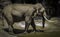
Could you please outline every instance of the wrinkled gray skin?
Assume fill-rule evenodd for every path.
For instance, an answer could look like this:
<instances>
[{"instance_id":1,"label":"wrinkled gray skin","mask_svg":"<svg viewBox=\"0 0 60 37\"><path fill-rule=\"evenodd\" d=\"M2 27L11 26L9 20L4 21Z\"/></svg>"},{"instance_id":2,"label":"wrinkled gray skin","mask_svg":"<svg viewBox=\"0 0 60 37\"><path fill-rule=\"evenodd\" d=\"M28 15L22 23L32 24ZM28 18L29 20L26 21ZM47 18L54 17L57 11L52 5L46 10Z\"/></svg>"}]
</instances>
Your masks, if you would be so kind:
<instances>
[{"instance_id":1,"label":"wrinkled gray skin","mask_svg":"<svg viewBox=\"0 0 60 37\"><path fill-rule=\"evenodd\" d=\"M45 15L45 10L44 7L42 6L42 4L35 4L35 5L32 5L32 4L12 4L5 7L4 6L3 13L4 13L4 15L9 25L9 31L13 31L13 26L12 25L13 25L14 21L13 21L15 18L13 19L13 16L21 17L19 18L21 22L23 20L25 21L25 31L27 31L30 24L32 25L34 31L35 30L36 32L35 23L34 23L34 17L36 17L37 14L39 15L41 14L42 18L43 18L43 22L42 23L43 23L43 28L44 28L45 20L44 18L46 15ZM39 14L39 13L41 13Z\"/></svg>"}]
</instances>

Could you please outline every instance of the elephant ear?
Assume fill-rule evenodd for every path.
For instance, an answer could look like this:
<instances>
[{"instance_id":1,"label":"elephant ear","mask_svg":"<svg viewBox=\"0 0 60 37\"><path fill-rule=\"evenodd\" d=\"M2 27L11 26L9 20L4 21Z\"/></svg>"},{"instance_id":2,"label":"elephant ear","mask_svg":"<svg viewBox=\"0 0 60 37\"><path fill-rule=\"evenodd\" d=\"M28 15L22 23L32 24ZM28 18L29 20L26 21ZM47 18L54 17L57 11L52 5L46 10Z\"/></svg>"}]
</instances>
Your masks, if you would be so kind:
<instances>
[{"instance_id":1,"label":"elephant ear","mask_svg":"<svg viewBox=\"0 0 60 37\"><path fill-rule=\"evenodd\" d=\"M34 7L33 6L34 10L32 14L32 18L36 17L37 13L36 11L38 10Z\"/></svg>"}]
</instances>

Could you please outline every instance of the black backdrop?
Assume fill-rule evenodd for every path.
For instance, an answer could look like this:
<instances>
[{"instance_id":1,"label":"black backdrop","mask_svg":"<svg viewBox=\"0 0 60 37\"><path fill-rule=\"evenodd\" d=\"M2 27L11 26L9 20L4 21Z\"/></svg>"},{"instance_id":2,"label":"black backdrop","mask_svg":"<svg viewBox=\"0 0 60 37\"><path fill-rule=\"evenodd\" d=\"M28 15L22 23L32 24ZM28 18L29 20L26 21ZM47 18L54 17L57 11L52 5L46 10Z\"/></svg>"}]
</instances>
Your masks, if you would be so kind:
<instances>
[{"instance_id":1,"label":"black backdrop","mask_svg":"<svg viewBox=\"0 0 60 37\"><path fill-rule=\"evenodd\" d=\"M11 1L13 3L20 3L24 4L25 3L34 4L38 2L41 3L45 4L47 7L52 7L51 11L52 10L53 11L54 8L55 11L54 12L52 12L52 16L60 16L60 1L59 3L60 0L3 0L3 2L6 1ZM1 9L1 5L0 7ZM1 3L1 0L0 1Z\"/></svg>"}]
</instances>

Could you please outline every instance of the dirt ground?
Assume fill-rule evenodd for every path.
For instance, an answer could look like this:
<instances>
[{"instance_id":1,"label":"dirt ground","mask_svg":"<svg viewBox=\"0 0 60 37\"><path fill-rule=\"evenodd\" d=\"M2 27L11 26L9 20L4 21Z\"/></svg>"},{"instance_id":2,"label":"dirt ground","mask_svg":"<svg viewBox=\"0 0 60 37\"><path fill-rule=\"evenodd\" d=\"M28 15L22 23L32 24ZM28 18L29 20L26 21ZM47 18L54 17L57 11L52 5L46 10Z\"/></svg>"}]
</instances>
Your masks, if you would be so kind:
<instances>
[{"instance_id":1,"label":"dirt ground","mask_svg":"<svg viewBox=\"0 0 60 37\"><path fill-rule=\"evenodd\" d=\"M45 27L44 29L42 28L42 26L38 26L36 25L37 30L40 30L41 29L41 30L44 30L44 32L34 32L33 31L29 33L21 33L21 31L24 31L24 26L22 28L20 24L19 27L17 26L18 23L16 23L13 25L15 30L14 31L15 31L15 34L13 34L14 36L12 36L12 37L16 37L17 36L17 37L60 37L60 18L57 17L51 18L52 21L54 21L54 22L48 22L46 21L46 24L45 24L46 26ZM7 35L5 35L6 33L2 31L1 31L2 29L1 27L4 27L5 28L5 25L2 25L2 20L0 20L0 24L1 26L0 26L0 37L4 37L4 36L8 37L9 36L11 37L10 35L7 34ZM29 29L32 29L32 27L30 26ZM2 36L4 34L4 36ZM40 21L41 22L41 21ZM5 22L6 23L6 22ZM47 25L46 25L47 24ZM8 27L8 26L7 26ZM8 36L7 36L8 35Z\"/></svg>"}]
</instances>

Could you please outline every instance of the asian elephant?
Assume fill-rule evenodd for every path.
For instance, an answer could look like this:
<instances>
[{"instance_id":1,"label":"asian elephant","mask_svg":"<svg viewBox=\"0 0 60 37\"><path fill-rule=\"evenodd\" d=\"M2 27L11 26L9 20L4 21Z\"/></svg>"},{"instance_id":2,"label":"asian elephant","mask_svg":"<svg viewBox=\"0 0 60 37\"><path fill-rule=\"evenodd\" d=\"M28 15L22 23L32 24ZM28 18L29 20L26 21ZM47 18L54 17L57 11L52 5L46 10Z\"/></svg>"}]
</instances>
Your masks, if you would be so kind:
<instances>
[{"instance_id":1,"label":"asian elephant","mask_svg":"<svg viewBox=\"0 0 60 37\"><path fill-rule=\"evenodd\" d=\"M43 20L42 24L43 22L43 29L44 27L45 19L48 20L46 17L46 15L45 8L41 5L43 4L38 3L40 4L33 4L35 5L31 4L11 4L5 7L4 6L3 13L3 14L7 21L9 25L9 32L12 31L13 31L13 26L12 26L14 22L16 22L24 20L25 22L25 31L27 31L30 24L32 25L34 31L35 30L36 32L36 29L34 21L34 16L35 18L37 14L42 16Z\"/></svg>"}]
</instances>

